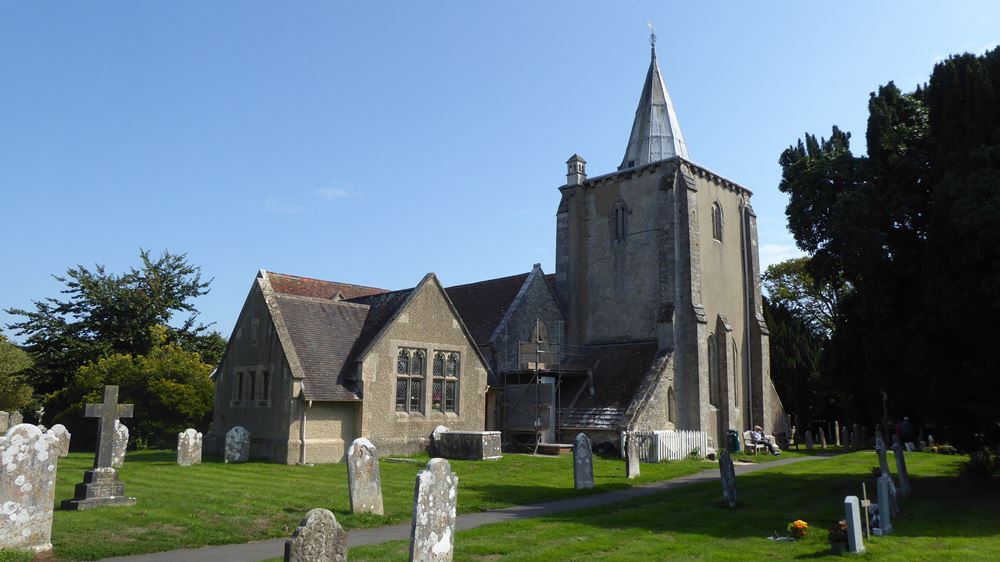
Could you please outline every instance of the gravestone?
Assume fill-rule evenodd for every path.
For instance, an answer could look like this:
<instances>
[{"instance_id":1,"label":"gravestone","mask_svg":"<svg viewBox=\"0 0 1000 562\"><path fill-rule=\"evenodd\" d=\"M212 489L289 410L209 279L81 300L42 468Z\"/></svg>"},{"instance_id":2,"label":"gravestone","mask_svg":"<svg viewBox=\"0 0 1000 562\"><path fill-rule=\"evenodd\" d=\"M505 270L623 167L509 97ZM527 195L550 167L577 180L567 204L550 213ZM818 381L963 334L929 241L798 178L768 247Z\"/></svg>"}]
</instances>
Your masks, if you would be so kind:
<instances>
[{"instance_id":1,"label":"gravestone","mask_svg":"<svg viewBox=\"0 0 1000 562\"><path fill-rule=\"evenodd\" d=\"M933 435L928 434L928 437L927 442L929 447L934 447L935 445L935 441Z\"/></svg>"},{"instance_id":2,"label":"gravestone","mask_svg":"<svg viewBox=\"0 0 1000 562\"><path fill-rule=\"evenodd\" d=\"M249 459L250 445L250 432L241 426L235 426L226 433L225 442L224 463L241 463L245 462Z\"/></svg>"},{"instance_id":3,"label":"gravestone","mask_svg":"<svg viewBox=\"0 0 1000 562\"><path fill-rule=\"evenodd\" d=\"M432 437L434 443L433 450L436 456L449 459L476 460L494 460L502 458L501 449L501 433L497 431L458 431L448 430L440 432L436 430ZM444 427L439 425L439 429Z\"/></svg>"},{"instance_id":4,"label":"gravestone","mask_svg":"<svg viewBox=\"0 0 1000 562\"><path fill-rule=\"evenodd\" d=\"M860 426L856 423L852 425L851 434L851 444L852 448L856 450L864 447L861 441L861 437Z\"/></svg>"},{"instance_id":5,"label":"gravestone","mask_svg":"<svg viewBox=\"0 0 1000 562\"><path fill-rule=\"evenodd\" d=\"M114 436L112 456L112 467L116 468L123 468L125 457L129 436L129 431L127 427L119 421L115 419L114 428Z\"/></svg>"},{"instance_id":6,"label":"gravestone","mask_svg":"<svg viewBox=\"0 0 1000 562\"><path fill-rule=\"evenodd\" d=\"M458 477L452 472L447 459L435 458L429 461L425 469L419 472L417 476L411 527L410 546L410 561L449 561L453 558L456 517Z\"/></svg>"},{"instance_id":7,"label":"gravestone","mask_svg":"<svg viewBox=\"0 0 1000 562\"><path fill-rule=\"evenodd\" d=\"M637 440L633 433L627 433L625 446L626 452L626 473L628 480L640 477L640 464L639 445Z\"/></svg>"},{"instance_id":8,"label":"gravestone","mask_svg":"<svg viewBox=\"0 0 1000 562\"><path fill-rule=\"evenodd\" d=\"M878 517L878 525L873 529L873 533L877 536L884 536L892 533L893 529L891 522L891 517L890 513L894 511L891 507L893 501L891 497L894 488L891 477L888 474L884 473L878 480L878 498L879 502Z\"/></svg>"},{"instance_id":9,"label":"gravestone","mask_svg":"<svg viewBox=\"0 0 1000 562\"><path fill-rule=\"evenodd\" d=\"M805 442L807 450L811 450L814 445L813 435L810 429L805 432Z\"/></svg>"},{"instance_id":10,"label":"gravestone","mask_svg":"<svg viewBox=\"0 0 1000 562\"><path fill-rule=\"evenodd\" d=\"M862 426L860 430L860 440L859 449L867 449L871 446L870 435L867 426Z\"/></svg>"},{"instance_id":11,"label":"gravestone","mask_svg":"<svg viewBox=\"0 0 1000 562\"><path fill-rule=\"evenodd\" d=\"M845 508L845 520L847 524L848 546L848 552L853 553L859 553L864 551L859 499L855 496L849 496L845 498L844 506Z\"/></svg>"},{"instance_id":12,"label":"gravestone","mask_svg":"<svg viewBox=\"0 0 1000 562\"><path fill-rule=\"evenodd\" d=\"M841 428L840 433L840 442L841 446L845 449L849 449L849 445L848 430L846 425Z\"/></svg>"},{"instance_id":13,"label":"gravestone","mask_svg":"<svg viewBox=\"0 0 1000 562\"><path fill-rule=\"evenodd\" d=\"M352 513L371 513L379 515L384 515L377 451L375 447L367 438L358 438L353 441L348 449L347 458L350 504Z\"/></svg>"},{"instance_id":14,"label":"gravestone","mask_svg":"<svg viewBox=\"0 0 1000 562\"><path fill-rule=\"evenodd\" d=\"M908 497L911 491L903 448L898 439L894 439L893 449L897 470L897 477L899 481L899 493L901 497Z\"/></svg>"},{"instance_id":15,"label":"gravestone","mask_svg":"<svg viewBox=\"0 0 1000 562\"><path fill-rule=\"evenodd\" d=\"M899 514L899 509L896 486L891 474L887 460L886 448L881 433L877 433L875 439L875 448L879 461L882 475L887 476L888 480L890 503L882 504L883 511L891 511L893 515Z\"/></svg>"},{"instance_id":16,"label":"gravestone","mask_svg":"<svg viewBox=\"0 0 1000 562\"><path fill-rule=\"evenodd\" d=\"M93 469L84 473L84 482L76 485L74 497L61 502L62 509L73 510L81 510L105 506L134 506L137 500L133 497L127 497L124 493L124 484L119 479L117 471L112 465L112 458L115 435L115 423L120 418L130 418L133 414L133 404L118 404L118 386L108 385L104 389L104 402L100 404L86 404L85 416L98 418L97 450Z\"/></svg>"},{"instance_id":17,"label":"gravestone","mask_svg":"<svg viewBox=\"0 0 1000 562\"><path fill-rule=\"evenodd\" d=\"M841 437L839 421L835 421L834 424L833 434L834 442L835 446L841 446Z\"/></svg>"},{"instance_id":18,"label":"gravestone","mask_svg":"<svg viewBox=\"0 0 1000 562\"><path fill-rule=\"evenodd\" d=\"M56 438L57 441L54 447L54 452L58 458L68 457L71 435L65 427L61 424L57 424L48 431Z\"/></svg>"},{"instance_id":19,"label":"gravestone","mask_svg":"<svg viewBox=\"0 0 1000 562\"><path fill-rule=\"evenodd\" d=\"M852 431L849 436L850 442L850 447L853 451L858 449L858 441L859 437L857 433Z\"/></svg>"},{"instance_id":20,"label":"gravestone","mask_svg":"<svg viewBox=\"0 0 1000 562\"><path fill-rule=\"evenodd\" d=\"M594 487L592 453L591 441L585 434L579 433L575 439L573 448L574 470L574 483L575 489L589 489Z\"/></svg>"},{"instance_id":21,"label":"gravestone","mask_svg":"<svg viewBox=\"0 0 1000 562\"><path fill-rule=\"evenodd\" d=\"M735 471L731 456L728 450L724 449L719 456L719 461L720 473L723 490L723 496L729 508L735 508L738 502L738 497L736 487L736 480Z\"/></svg>"},{"instance_id":22,"label":"gravestone","mask_svg":"<svg viewBox=\"0 0 1000 562\"><path fill-rule=\"evenodd\" d=\"M29 424L19 424L8 429L6 433L0 436L0 535L0 549L26 550L36 552L51 550L51 532L58 456L55 450L57 439L51 432L44 433L36 426Z\"/></svg>"},{"instance_id":23,"label":"gravestone","mask_svg":"<svg viewBox=\"0 0 1000 562\"><path fill-rule=\"evenodd\" d=\"M443 425L438 425L433 431L431 435L431 450L432 456L441 456L439 451L441 439L441 436L449 431L447 427Z\"/></svg>"},{"instance_id":24,"label":"gravestone","mask_svg":"<svg viewBox=\"0 0 1000 562\"><path fill-rule=\"evenodd\" d=\"M921 452L922 452L927 449L928 445L926 441L921 440L918 444L917 450Z\"/></svg>"},{"instance_id":25,"label":"gravestone","mask_svg":"<svg viewBox=\"0 0 1000 562\"><path fill-rule=\"evenodd\" d=\"M309 510L291 536L285 543L284 562L346 562L348 553L347 540L347 534L337 521L333 513L326 509L319 508Z\"/></svg>"},{"instance_id":26,"label":"gravestone","mask_svg":"<svg viewBox=\"0 0 1000 562\"><path fill-rule=\"evenodd\" d=\"M9 416L8 412L0 410L0 434L5 434L9 426Z\"/></svg>"},{"instance_id":27,"label":"gravestone","mask_svg":"<svg viewBox=\"0 0 1000 562\"><path fill-rule=\"evenodd\" d=\"M821 427L819 430L819 437L820 447L823 449L827 448L827 442L824 428Z\"/></svg>"},{"instance_id":28,"label":"gravestone","mask_svg":"<svg viewBox=\"0 0 1000 562\"><path fill-rule=\"evenodd\" d=\"M192 428L189 428L178 434L177 457L177 461L178 465L187 467L202 463L202 452L203 434Z\"/></svg>"},{"instance_id":29,"label":"gravestone","mask_svg":"<svg viewBox=\"0 0 1000 562\"><path fill-rule=\"evenodd\" d=\"M10 414L9 423L9 429L15 426L23 423L23 416L20 411L15 411Z\"/></svg>"}]
</instances>

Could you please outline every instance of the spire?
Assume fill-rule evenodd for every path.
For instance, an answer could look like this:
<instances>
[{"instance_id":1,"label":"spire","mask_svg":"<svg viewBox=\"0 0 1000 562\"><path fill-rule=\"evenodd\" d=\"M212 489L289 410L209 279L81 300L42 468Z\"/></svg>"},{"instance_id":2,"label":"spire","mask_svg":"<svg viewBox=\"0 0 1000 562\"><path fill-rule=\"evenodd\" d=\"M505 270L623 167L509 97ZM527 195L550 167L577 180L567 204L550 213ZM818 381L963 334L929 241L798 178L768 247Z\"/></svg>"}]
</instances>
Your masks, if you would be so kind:
<instances>
[{"instance_id":1,"label":"spire","mask_svg":"<svg viewBox=\"0 0 1000 562\"><path fill-rule=\"evenodd\" d=\"M619 170L636 167L677 156L688 158L687 150L669 94L664 84L657 61L655 48L656 36L651 28L650 42L651 48L651 60L636 112L626 152Z\"/></svg>"}]
</instances>

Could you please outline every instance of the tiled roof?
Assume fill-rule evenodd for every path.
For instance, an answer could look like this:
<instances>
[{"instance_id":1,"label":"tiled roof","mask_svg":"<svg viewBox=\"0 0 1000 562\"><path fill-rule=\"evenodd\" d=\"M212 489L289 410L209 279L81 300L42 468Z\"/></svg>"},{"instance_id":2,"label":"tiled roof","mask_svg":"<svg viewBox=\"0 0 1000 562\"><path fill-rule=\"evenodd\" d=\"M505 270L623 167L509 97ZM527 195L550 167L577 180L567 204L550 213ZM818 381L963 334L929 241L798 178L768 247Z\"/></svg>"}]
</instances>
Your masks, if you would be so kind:
<instances>
[{"instance_id":1,"label":"tiled roof","mask_svg":"<svg viewBox=\"0 0 1000 562\"><path fill-rule=\"evenodd\" d=\"M367 306L368 313L363 326L358 335L357 340L351 354L352 358L356 358L358 354L365 350L382 329L385 324L393 318L396 312L414 289L401 290L360 297L352 300L351 302Z\"/></svg>"},{"instance_id":2,"label":"tiled roof","mask_svg":"<svg viewBox=\"0 0 1000 562\"><path fill-rule=\"evenodd\" d=\"M607 407L576 407L569 409L561 410L557 424L560 429L594 429L615 430L619 428L625 412L625 408Z\"/></svg>"},{"instance_id":3,"label":"tiled roof","mask_svg":"<svg viewBox=\"0 0 1000 562\"><path fill-rule=\"evenodd\" d=\"M624 410L628 407L658 352L658 342L649 342L594 346L586 348L593 374L594 395L584 392L574 406L575 408L594 407L612 407Z\"/></svg>"},{"instance_id":4,"label":"tiled roof","mask_svg":"<svg viewBox=\"0 0 1000 562\"><path fill-rule=\"evenodd\" d=\"M277 293L326 299L333 299L339 292L345 300L387 292L387 290L378 288L322 280L272 272L268 272L267 275L270 281L272 289Z\"/></svg>"},{"instance_id":5,"label":"tiled roof","mask_svg":"<svg viewBox=\"0 0 1000 562\"><path fill-rule=\"evenodd\" d=\"M529 272L516 275L445 288L448 295L477 345L483 346L489 343L490 338L527 279Z\"/></svg>"},{"instance_id":6,"label":"tiled roof","mask_svg":"<svg viewBox=\"0 0 1000 562\"><path fill-rule=\"evenodd\" d=\"M340 301L276 293L275 299L304 375L304 392L306 400L329 401L350 401L360 399L350 378L354 366L349 357L369 314L367 307Z\"/></svg>"}]
</instances>

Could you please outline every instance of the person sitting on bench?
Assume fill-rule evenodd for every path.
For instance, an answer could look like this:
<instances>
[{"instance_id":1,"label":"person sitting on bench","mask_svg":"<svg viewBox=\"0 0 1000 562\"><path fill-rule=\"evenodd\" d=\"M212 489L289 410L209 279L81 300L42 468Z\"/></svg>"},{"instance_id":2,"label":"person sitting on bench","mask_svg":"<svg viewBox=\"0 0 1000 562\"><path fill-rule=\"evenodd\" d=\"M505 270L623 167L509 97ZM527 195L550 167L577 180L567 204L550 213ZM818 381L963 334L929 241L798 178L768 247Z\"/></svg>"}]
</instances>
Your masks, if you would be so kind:
<instances>
[{"instance_id":1,"label":"person sitting on bench","mask_svg":"<svg viewBox=\"0 0 1000 562\"><path fill-rule=\"evenodd\" d=\"M752 443L765 445L768 450L771 454L776 456L781 454L779 449L767 439L761 426L756 425L751 433Z\"/></svg>"}]
</instances>

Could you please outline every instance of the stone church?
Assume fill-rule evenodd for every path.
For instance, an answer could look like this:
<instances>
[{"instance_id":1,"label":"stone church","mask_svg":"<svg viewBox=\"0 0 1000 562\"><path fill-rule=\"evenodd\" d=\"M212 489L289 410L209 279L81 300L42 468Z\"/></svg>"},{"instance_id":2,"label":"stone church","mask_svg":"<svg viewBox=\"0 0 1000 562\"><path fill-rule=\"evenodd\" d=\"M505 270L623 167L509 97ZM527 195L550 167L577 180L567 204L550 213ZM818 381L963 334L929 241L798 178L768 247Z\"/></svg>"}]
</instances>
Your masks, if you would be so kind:
<instances>
[{"instance_id":1,"label":"stone church","mask_svg":"<svg viewBox=\"0 0 1000 562\"><path fill-rule=\"evenodd\" d=\"M556 272L546 275L537 263L528 273L446 288L430 273L415 288L396 291L261 271L255 279L216 373L214 419L206 447L219 450L226 430L241 424L252 432L251 456L289 463L339 462L353 438L367 436L385 454L399 454L425 450L435 426L444 425L453 430L502 430L506 443L568 442L581 430L599 442L616 443L622 430L692 429L705 431L718 444L728 429L745 430L758 423L777 435L787 432L784 411L769 377L768 332L762 316L756 221L748 189L692 162L656 59L655 45L623 159L615 172L588 178L585 159L572 155L556 216Z\"/></svg>"}]
</instances>

